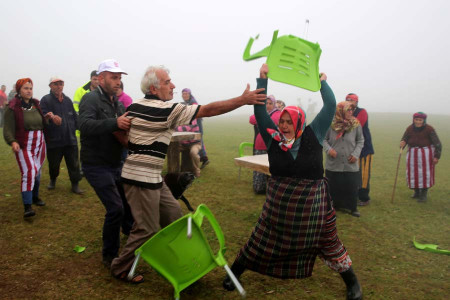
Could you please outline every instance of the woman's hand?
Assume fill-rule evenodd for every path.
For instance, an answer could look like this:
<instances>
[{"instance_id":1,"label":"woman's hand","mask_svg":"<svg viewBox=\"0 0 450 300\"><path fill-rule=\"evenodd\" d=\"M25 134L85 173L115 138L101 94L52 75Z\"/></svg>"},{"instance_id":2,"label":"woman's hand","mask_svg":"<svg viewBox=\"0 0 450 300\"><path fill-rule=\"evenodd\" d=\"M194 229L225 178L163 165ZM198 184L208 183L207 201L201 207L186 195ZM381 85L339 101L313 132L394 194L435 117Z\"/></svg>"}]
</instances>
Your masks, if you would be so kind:
<instances>
[{"instance_id":1,"label":"woman's hand","mask_svg":"<svg viewBox=\"0 0 450 300\"><path fill-rule=\"evenodd\" d=\"M320 78L320 81L326 81L327 79L327 75L325 73L321 73L319 74Z\"/></svg>"},{"instance_id":2,"label":"woman's hand","mask_svg":"<svg viewBox=\"0 0 450 300\"><path fill-rule=\"evenodd\" d=\"M11 147L12 147L12 151L15 153L18 153L20 149L20 145L16 142L12 142Z\"/></svg>"},{"instance_id":3,"label":"woman's hand","mask_svg":"<svg viewBox=\"0 0 450 300\"><path fill-rule=\"evenodd\" d=\"M403 149L406 145L406 143L403 139L400 143L400 148Z\"/></svg>"},{"instance_id":4,"label":"woman's hand","mask_svg":"<svg viewBox=\"0 0 450 300\"><path fill-rule=\"evenodd\" d=\"M331 149L328 151L328 155L332 157L332 158L336 158L337 156L337 152L333 149Z\"/></svg>"},{"instance_id":5,"label":"woman's hand","mask_svg":"<svg viewBox=\"0 0 450 300\"><path fill-rule=\"evenodd\" d=\"M438 163L439 159L437 158L433 158L433 164L436 165Z\"/></svg>"},{"instance_id":6,"label":"woman's hand","mask_svg":"<svg viewBox=\"0 0 450 300\"><path fill-rule=\"evenodd\" d=\"M358 159L355 157L351 155L348 157L348 162L352 164L356 162L357 162Z\"/></svg>"},{"instance_id":7,"label":"woman's hand","mask_svg":"<svg viewBox=\"0 0 450 300\"><path fill-rule=\"evenodd\" d=\"M269 71L267 64L264 63L261 67L260 70L260 78L262 78L266 79L267 77L267 75Z\"/></svg>"}]
</instances>

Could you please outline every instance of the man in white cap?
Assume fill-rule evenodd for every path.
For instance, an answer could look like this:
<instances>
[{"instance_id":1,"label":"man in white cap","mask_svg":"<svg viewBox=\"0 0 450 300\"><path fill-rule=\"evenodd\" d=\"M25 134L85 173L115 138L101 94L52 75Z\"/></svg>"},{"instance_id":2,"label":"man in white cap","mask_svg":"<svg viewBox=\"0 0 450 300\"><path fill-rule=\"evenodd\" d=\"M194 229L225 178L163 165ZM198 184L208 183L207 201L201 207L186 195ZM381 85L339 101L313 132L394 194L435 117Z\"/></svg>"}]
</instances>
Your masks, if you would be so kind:
<instances>
[{"instance_id":1,"label":"man in white cap","mask_svg":"<svg viewBox=\"0 0 450 300\"><path fill-rule=\"evenodd\" d=\"M99 86L94 90L84 95L80 103L79 116L79 128L81 135L81 154L82 169L85 177L93 188L100 199L106 210L103 228L103 264L109 268L112 260L117 256L120 245L120 227L125 235L129 235L133 222L131 212L125 197L120 179L122 166L121 159L123 148L114 133L120 130L128 131L130 127L130 121L126 116L124 106L117 99L116 94L120 86L122 74L127 74L120 67L117 61L109 59L99 63L98 72Z\"/></svg>"},{"instance_id":2,"label":"man in white cap","mask_svg":"<svg viewBox=\"0 0 450 300\"><path fill-rule=\"evenodd\" d=\"M180 206L161 177L161 173L172 135L177 126L191 124L195 119L220 115L236 109L244 105L251 105L255 104L264 105L266 94L258 94L265 89L258 89L251 92L248 84L243 94L235 98L227 100L213 102L205 105L184 105L180 103L176 104L168 102L173 99L173 91L175 87L169 75L169 70L162 66L151 66L146 71L141 82L141 89L145 97L130 105L127 110L131 121L128 144L129 154L123 167L122 178L126 195L135 219L135 223L127 241L119 257L114 260L111 265L111 272L116 278L134 283L139 283L143 281L143 276L138 274L128 281L127 276L133 264L135 250L162 228L168 225L182 216L182 211Z\"/></svg>"},{"instance_id":3,"label":"man in white cap","mask_svg":"<svg viewBox=\"0 0 450 300\"><path fill-rule=\"evenodd\" d=\"M71 99L63 93L64 81L58 77L52 77L49 84L50 88L50 93L44 96L41 100L40 104L43 112L47 113L52 112L53 116L46 125L47 151L47 155L49 166L50 182L48 186L49 191L55 189L56 180L59 175L60 165L63 157L64 157L68 171L73 193L80 194L84 193L79 188L78 184L81 179L79 161L78 148L78 144L75 132L78 127L77 115L73 107Z\"/></svg>"}]
</instances>

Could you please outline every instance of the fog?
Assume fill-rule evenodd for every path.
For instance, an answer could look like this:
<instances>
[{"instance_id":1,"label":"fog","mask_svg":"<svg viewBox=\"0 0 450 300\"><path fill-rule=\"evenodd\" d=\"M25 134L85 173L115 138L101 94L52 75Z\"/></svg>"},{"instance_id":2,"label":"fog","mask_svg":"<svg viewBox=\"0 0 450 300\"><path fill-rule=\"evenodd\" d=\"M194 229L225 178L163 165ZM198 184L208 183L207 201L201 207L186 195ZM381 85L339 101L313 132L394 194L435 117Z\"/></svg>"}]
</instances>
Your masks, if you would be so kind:
<instances>
[{"instance_id":1,"label":"fog","mask_svg":"<svg viewBox=\"0 0 450 300\"><path fill-rule=\"evenodd\" d=\"M76 89L88 81L90 72L104 59L115 58L129 75L123 77L126 92L135 100L142 97L139 86L142 75L148 65L164 65L170 69L172 80L176 86L174 101L181 101L181 89L188 87L201 104L241 95L248 82L254 90L259 68L265 58L247 62L243 61L242 55L249 38L261 34L252 49L252 54L269 45L274 30L279 30L279 36L290 34L305 38L305 19L310 21L306 40L319 43L323 52L319 63L321 72L325 72L338 101L343 101L348 92L359 94L360 106L371 112L399 112L410 113L421 111L431 114L450 114L450 104L447 88L450 63L448 34L450 29L450 5L448 1L387 1L383 0L353 1L234 1L84 1L48 1L1 0L0 35L1 39L0 60L0 84L6 84L8 93L18 78L31 77L34 82L34 96L39 99L49 92L48 83L51 76L57 75L65 80L64 93L72 99ZM267 92L291 105L310 102L321 106L320 94L270 80ZM237 114L251 114L251 107L243 107L233 113Z\"/></svg>"}]
</instances>

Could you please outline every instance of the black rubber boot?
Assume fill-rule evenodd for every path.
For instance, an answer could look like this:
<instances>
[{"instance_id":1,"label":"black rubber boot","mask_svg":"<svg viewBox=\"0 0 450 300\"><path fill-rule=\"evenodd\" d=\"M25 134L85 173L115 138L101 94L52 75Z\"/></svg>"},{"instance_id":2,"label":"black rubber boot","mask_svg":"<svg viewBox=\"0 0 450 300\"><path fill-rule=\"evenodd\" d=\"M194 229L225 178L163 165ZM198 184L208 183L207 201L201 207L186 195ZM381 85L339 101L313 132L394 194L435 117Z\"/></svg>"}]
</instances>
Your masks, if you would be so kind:
<instances>
[{"instance_id":1,"label":"black rubber boot","mask_svg":"<svg viewBox=\"0 0 450 300\"><path fill-rule=\"evenodd\" d=\"M49 185L47 186L48 190L52 190L55 189L56 181L56 179L51 179Z\"/></svg>"},{"instance_id":2,"label":"black rubber boot","mask_svg":"<svg viewBox=\"0 0 450 300\"><path fill-rule=\"evenodd\" d=\"M43 202L40 198L36 197L35 198L34 196L32 201L34 205L39 206L44 206L46 205L44 201Z\"/></svg>"},{"instance_id":3,"label":"black rubber boot","mask_svg":"<svg viewBox=\"0 0 450 300\"><path fill-rule=\"evenodd\" d=\"M414 193L411 197L411 198L418 199L420 196L420 189L416 188L414 189Z\"/></svg>"},{"instance_id":4,"label":"black rubber boot","mask_svg":"<svg viewBox=\"0 0 450 300\"><path fill-rule=\"evenodd\" d=\"M24 218L28 218L34 216L35 216L35 212L32 208L31 204L24 204Z\"/></svg>"},{"instance_id":5,"label":"black rubber boot","mask_svg":"<svg viewBox=\"0 0 450 300\"><path fill-rule=\"evenodd\" d=\"M84 191L80 189L78 183L72 183L72 186L71 191L76 194L80 194L78 195L84 194Z\"/></svg>"},{"instance_id":6,"label":"black rubber boot","mask_svg":"<svg viewBox=\"0 0 450 300\"><path fill-rule=\"evenodd\" d=\"M245 270L246 268L240 264L235 261L232 266L231 269L231 270L236 277L238 280L239 278ZM223 281L223 285L224 289L229 290L227 291L232 291L236 288L231 279L228 275L227 275L225 279Z\"/></svg>"},{"instance_id":7,"label":"black rubber boot","mask_svg":"<svg viewBox=\"0 0 450 300\"><path fill-rule=\"evenodd\" d=\"M363 299L362 290L355 273L354 272L351 266L347 271L340 273L340 274L344 281L346 285L347 291L347 300L359 300Z\"/></svg>"},{"instance_id":8,"label":"black rubber boot","mask_svg":"<svg viewBox=\"0 0 450 300\"><path fill-rule=\"evenodd\" d=\"M422 188L424 189L420 189L420 195L418 199L418 202L426 202L427 200L427 193L428 189L426 188Z\"/></svg>"}]
</instances>

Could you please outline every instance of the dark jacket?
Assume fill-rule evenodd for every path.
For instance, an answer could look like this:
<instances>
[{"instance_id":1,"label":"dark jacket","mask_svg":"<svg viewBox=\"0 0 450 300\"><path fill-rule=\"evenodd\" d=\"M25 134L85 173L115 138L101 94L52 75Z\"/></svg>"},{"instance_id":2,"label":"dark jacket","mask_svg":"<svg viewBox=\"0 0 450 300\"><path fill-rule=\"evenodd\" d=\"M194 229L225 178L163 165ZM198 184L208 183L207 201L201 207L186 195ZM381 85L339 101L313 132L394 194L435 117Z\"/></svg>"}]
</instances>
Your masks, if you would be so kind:
<instances>
[{"instance_id":1,"label":"dark jacket","mask_svg":"<svg viewBox=\"0 0 450 300\"><path fill-rule=\"evenodd\" d=\"M60 126L56 125L50 119L46 127L47 131L47 148L53 148L77 145L77 139L75 133L76 129L78 129L78 123L77 116L70 98L63 94L63 100L61 103L54 94L50 92L50 93L42 98L40 102L41 108L44 115L50 112L62 118L62 122Z\"/></svg>"},{"instance_id":2,"label":"dark jacket","mask_svg":"<svg viewBox=\"0 0 450 300\"><path fill-rule=\"evenodd\" d=\"M117 101L116 96L112 102L100 86L97 89L84 95L80 104L79 117L79 127L81 135L81 145L80 156L82 164L97 166L99 165L104 166L118 167L121 164L122 146L113 134L113 132L118 131L117 118L122 115L125 111L123 104Z\"/></svg>"}]
</instances>

